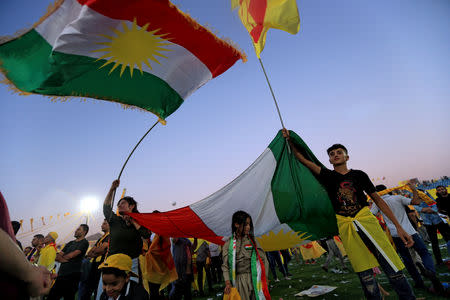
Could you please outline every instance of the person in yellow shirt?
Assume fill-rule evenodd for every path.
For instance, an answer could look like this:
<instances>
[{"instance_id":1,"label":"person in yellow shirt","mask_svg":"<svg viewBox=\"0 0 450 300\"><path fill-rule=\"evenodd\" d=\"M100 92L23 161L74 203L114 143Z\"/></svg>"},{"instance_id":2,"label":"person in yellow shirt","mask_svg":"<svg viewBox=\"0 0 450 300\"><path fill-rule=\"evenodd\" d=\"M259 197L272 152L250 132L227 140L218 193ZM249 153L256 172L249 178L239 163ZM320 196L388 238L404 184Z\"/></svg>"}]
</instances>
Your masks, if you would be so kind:
<instances>
[{"instance_id":1,"label":"person in yellow shirt","mask_svg":"<svg viewBox=\"0 0 450 300\"><path fill-rule=\"evenodd\" d=\"M44 241L45 247L41 249L40 254L39 260L38 261L38 265L46 267L49 271L53 270L55 266L55 260L57 251L56 248L56 239L58 238L58 234L55 232L50 232L44 239Z\"/></svg>"}]
</instances>

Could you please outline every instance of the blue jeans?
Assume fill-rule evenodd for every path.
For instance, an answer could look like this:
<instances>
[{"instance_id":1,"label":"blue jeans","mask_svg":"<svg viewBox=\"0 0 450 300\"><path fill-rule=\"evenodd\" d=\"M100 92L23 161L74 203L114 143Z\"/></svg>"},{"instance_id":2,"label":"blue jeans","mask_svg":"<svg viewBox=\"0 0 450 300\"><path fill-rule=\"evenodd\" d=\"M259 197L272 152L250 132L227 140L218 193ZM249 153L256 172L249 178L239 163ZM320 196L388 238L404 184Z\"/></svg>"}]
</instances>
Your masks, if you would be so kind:
<instances>
[{"instance_id":1,"label":"blue jeans","mask_svg":"<svg viewBox=\"0 0 450 300\"><path fill-rule=\"evenodd\" d=\"M400 237L393 237L393 240L397 248L398 252L402 258L406 268L413 279L417 286L423 286L424 284L423 280L414 263L408 249L406 247ZM435 273L435 268L433 260L431 255L428 251L423 241L417 233L412 235L414 242L413 248L414 248L421 258L425 268L434 273Z\"/></svg>"},{"instance_id":2,"label":"blue jeans","mask_svg":"<svg viewBox=\"0 0 450 300\"><path fill-rule=\"evenodd\" d=\"M83 258L82 262L81 271L81 276L78 287L78 291L77 300L81 300L87 297L88 291L89 293L88 284L89 274L91 270L91 264L90 259L87 258ZM89 298L90 300L90 295Z\"/></svg>"},{"instance_id":3,"label":"blue jeans","mask_svg":"<svg viewBox=\"0 0 450 300\"><path fill-rule=\"evenodd\" d=\"M401 270L395 272L391 266L381 254L366 235L361 231L363 230L358 230L357 232L366 246L370 250L377 260L381 268L385 273L388 278L391 285L397 294L399 299L416 299L416 298L409 284ZM356 273L359 277L366 299L382 299L378 284L375 279L372 269L371 269Z\"/></svg>"}]
</instances>

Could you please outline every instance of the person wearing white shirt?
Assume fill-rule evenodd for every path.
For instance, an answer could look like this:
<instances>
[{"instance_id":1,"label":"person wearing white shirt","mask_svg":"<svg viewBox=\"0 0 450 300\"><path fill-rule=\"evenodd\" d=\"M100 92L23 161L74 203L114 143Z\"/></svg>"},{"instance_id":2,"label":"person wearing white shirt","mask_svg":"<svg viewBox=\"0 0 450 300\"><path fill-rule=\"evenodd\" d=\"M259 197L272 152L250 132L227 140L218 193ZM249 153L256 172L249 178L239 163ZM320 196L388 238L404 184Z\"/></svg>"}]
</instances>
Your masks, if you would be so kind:
<instances>
[{"instance_id":1,"label":"person wearing white shirt","mask_svg":"<svg viewBox=\"0 0 450 300\"><path fill-rule=\"evenodd\" d=\"M428 251L422 239L410 222L405 209L409 205L414 205L419 204L421 200L415 187L410 183L410 187L413 192L413 199L398 195L389 194L382 196L383 199L389 207L405 231L413 238L414 242L412 248L418 253L422 260L424 266L432 278L433 284L435 291L441 291L443 290L442 286L435 276L435 266L431 255ZM415 287L426 289L424 282L420 274L415 265L408 249L397 233L396 227L390 219L386 215L382 213L378 207L374 204L371 208L371 212L375 215L381 213L390 232L397 249L404 263L406 268L413 279L415 283ZM377 185L375 189L379 192L386 189L386 186L382 185Z\"/></svg>"}]
</instances>

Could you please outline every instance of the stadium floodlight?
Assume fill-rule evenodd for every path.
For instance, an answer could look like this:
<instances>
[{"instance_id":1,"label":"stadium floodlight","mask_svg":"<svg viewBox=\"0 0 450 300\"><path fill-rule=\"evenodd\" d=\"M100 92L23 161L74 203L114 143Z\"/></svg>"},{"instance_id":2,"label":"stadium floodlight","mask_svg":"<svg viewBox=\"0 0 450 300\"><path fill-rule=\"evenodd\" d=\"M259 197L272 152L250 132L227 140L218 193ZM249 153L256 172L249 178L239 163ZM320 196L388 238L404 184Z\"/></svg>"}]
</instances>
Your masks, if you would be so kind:
<instances>
[{"instance_id":1,"label":"stadium floodlight","mask_svg":"<svg viewBox=\"0 0 450 300\"><path fill-rule=\"evenodd\" d=\"M97 210L99 206L99 200L95 197L90 196L82 199L81 200L80 205L80 209L83 214L91 214Z\"/></svg>"}]
</instances>

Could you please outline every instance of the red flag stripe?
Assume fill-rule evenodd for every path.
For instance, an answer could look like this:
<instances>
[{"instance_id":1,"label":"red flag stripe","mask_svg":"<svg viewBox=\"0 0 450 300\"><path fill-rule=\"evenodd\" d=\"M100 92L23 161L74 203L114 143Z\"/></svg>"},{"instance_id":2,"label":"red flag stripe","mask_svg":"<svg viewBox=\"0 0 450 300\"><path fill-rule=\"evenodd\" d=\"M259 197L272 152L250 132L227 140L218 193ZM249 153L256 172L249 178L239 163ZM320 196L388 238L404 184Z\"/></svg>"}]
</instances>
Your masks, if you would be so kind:
<instances>
[{"instance_id":1,"label":"red flag stripe","mask_svg":"<svg viewBox=\"0 0 450 300\"><path fill-rule=\"evenodd\" d=\"M145 227L161 236L180 237L197 237L220 245L224 244L221 236L217 236L211 229L207 227L197 214L188 207L184 207L176 210L160 213L129 213L130 216L137 221L140 225Z\"/></svg>"},{"instance_id":2,"label":"red flag stripe","mask_svg":"<svg viewBox=\"0 0 450 300\"><path fill-rule=\"evenodd\" d=\"M208 67L212 74L213 78L223 73L239 59L244 59L243 54L224 41L219 39L207 29L201 26L194 20L182 12L174 5L167 0L76 0L82 5L86 5L97 12L110 18L130 21L137 20L137 24L142 27L149 22L148 31L159 30L156 34L167 34L164 38L183 47L192 53Z\"/></svg>"},{"instance_id":3,"label":"red flag stripe","mask_svg":"<svg viewBox=\"0 0 450 300\"><path fill-rule=\"evenodd\" d=\"M254 42L254 43L258 43L259 40L262 32L264 28L264 20L267 8L267 0L250 0L248 11L248 12L256 23L256 26L251 30L250 35L251 35Z\"/></svg>"}]
</instances>

